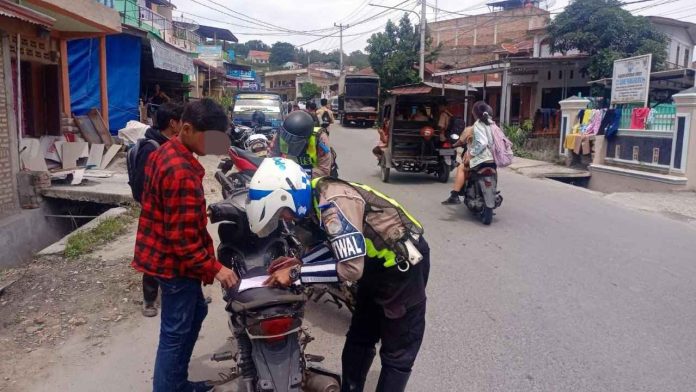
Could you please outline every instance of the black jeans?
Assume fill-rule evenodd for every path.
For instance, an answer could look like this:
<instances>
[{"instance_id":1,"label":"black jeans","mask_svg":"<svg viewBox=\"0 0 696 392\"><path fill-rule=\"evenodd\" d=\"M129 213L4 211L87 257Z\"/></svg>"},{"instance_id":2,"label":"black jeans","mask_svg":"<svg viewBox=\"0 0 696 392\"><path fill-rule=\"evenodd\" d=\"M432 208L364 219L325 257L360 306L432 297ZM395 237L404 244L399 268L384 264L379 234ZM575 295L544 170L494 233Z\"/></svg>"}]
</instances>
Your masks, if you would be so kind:
<instances>
[{"instance_id":1,"label":"black jeans","mask_svg":"<svg viewBox=\"0 0 696 392\"><path fill-rule=\"evenodd\" d=\"M143 297L145 303L154 304L157 298L159 286L157 279L153 276L147 274L143 274L142 284L143 288Z\"/></svg>"}]
</instances>

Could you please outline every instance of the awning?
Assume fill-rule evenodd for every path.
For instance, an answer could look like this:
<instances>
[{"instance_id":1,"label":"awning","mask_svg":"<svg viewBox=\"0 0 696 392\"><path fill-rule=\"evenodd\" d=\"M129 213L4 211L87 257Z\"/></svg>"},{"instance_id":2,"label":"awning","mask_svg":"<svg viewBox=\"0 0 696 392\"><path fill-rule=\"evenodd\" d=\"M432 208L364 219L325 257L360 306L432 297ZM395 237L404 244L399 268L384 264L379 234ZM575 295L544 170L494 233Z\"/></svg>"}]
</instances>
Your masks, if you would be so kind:
<instances>
[{"instance_id":1,"label":"awning","mask_svg":"<svg viewBox=\"0 0 696 392\"><path fill-rule=\"evenodd\" d=\"M54 18L31 9L6 0L0 0L0 15L21 20L22 21L45 27L50 27L54 24L55 20Z\"/></svg>"},{"instance_id":2,"label":"awning","mask_svg":"<svg viewBox=\"0 0 696 392\"><path fill-rule=\"evenodd\" d=\"M431 94L433 91L437 92L442 90L443 85L441 84L430 82L424 82L416 84L410 85L396 86L388 92L393 95L414 95ZM465 84L460 85L448 84L444 84L444 90L449 91L466 92L473 93L478 90L469 84L468 90Z\"/></svg>"},{"instance_id":3,"label":"awning","mask_svg":"<svg viewBox=\"0 0 696 392\"><path fill-rule=\"evenodd\" d=\"M200 36L207 38L232 42L238 42L237 38L233 33L226 29L210 26L200 25L196 31Z\"/></svg>"},{"instance_id":4,"label":"awning","mask_svg":"<svg viewBox=\"0 0 696 392\"><path fill-rule=\"evenodd\" d=\"M388 92L394 95L407 95L424 94L428 94L432 91L432 87L426 86L420 86L416 87L396 87Z\"/></svg>"},{"instance_id":5,"label":"awning","mask_svg":"<svg viewBox=\"0 0 696 392\"><path fill-rule=\"evenodd\" d=\"M177 73L187 75L193 75L195 71L192 59L182 52L178 51L171 47L154 39L150 39L154 67L160 69L166 70Z\"/></svg>"}]
</instances>

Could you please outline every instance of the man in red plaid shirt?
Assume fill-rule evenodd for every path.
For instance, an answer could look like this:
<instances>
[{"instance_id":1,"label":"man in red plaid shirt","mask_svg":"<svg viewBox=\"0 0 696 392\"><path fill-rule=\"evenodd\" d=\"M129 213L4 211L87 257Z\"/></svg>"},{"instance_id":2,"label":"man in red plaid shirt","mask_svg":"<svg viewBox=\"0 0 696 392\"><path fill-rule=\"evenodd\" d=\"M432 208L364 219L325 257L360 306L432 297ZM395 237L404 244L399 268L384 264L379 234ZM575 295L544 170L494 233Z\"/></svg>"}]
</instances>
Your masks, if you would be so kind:
<instances>
[{"instance_id":1,"label":"man in red plaid shirt","mask_svg":"<svg viewBox=\"0 0 696 392\"><path fill-rule=\"evenodd\" d=\"M238 279L233 271L223 266L215 257L212 240L207 230L206 204L202 182L205 171L193 154L204 155L210 151L211 141L221 140L217 137L227 129L228 121L224 110L212 100L204 99L186 105L182 115L182 126L178 138L174 138L151 154L145 168L145 179L141 203L142 209L139 221L134 258L132 265L136 270L157 277L161 288L161 326L153 382L155 392L175 392L206 391L212 389L204 382L188 382L188 364L203 321L207 314L207 306L200 284L212 284L215 278L226 288L234 286Z\"/></svg>"}]
</instances>

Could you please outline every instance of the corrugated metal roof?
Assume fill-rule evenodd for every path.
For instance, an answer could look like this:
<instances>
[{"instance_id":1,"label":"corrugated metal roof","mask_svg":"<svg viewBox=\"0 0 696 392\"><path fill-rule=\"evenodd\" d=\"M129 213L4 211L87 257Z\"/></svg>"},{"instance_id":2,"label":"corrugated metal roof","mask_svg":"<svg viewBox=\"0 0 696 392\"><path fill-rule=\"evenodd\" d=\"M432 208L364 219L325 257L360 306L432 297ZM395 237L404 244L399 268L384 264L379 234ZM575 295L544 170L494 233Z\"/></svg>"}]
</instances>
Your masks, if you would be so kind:
<instances>
[{"instance_id":1,"label":"corrugated metal roof","mask_svg":"<svg viewBox=\"0 0 696 392\"><path fill-rule=\"evenodd\" d=\"M412 87L396 87L389 91L393 95L409 95L424 94L428 94L432 91L432 87L428 86L416 86Z\"/></svg>"},{"instance_id":2,"label":"corrugated metal roof","mask_svg":"<svg viewBox=\"0 0 696 392\"><path fill-rule=\"evenodd\" d=\"M55 19L49 16L31 9L6 0L0 0L0 15L21 20L30 23L46 27L52 27L55 21Z\"/></svg>"}]
</instances>

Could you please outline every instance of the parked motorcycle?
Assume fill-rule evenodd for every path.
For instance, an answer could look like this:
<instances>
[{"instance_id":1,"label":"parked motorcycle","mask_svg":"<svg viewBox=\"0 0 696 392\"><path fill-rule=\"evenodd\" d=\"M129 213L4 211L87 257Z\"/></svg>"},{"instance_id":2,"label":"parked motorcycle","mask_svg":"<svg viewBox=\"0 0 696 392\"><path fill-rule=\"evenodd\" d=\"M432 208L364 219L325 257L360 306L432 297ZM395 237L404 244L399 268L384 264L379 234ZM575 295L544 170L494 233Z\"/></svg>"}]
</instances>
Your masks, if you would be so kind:
<instances>
[{"instance_id":1,"label":"parked motorcycle","mask_svg":"<svg viewBox=\"0 0 696 392\"><path fill-rule=\"evenodd\" d=\"M497 208L502 204L503 198L497 188L497 169L490 167L485 167L477 170L470 170L469 177L464 187L464 203L473 214L477 215L483 224L490 225L494 214L493 210ZM458 135L454 134L449 137L454 141L460 139Z\"/></svg>"},{"instance_id":2,"label":"parked motorcycle","mask_svg":"<svg viewBox=\"0 0 696 392\"><path fill-rule=\"evenodd\" d=\"M236 364L213 391L220 392L256 392L260 391L287 392L336 392L340 390L340 376L318 366L324 357L305 353L306 347L313 339L302 325L307 297L301 287L279 288L250 283L254 280L264 280L271 261L278 257L295 255L300 251L296 242L287 240L292 234L287 226L283 225L267 238L247 237L248 225L242 206L247 192L241 188L227 200L211 205L208 212L212 222L221 222L219 229L222 242L218 248L218 258L222 264L234 270L242 280L237 287L223 291L230 328L237 343L237 352L224 352L215 354L212 359L216 361L235 360Z\"/></svg>"},{"instance_id":3,"label":"parked motorcycle","mask_svg":"<svg viewBox=\"0 0 696 392\"><path fill-rule=\"evenodd\" d=\"M228 214L235 213L237 217L231 222L221 223L218 230L222 250L228 244L246 244L253 248L246 248L246 252L252 252L258 237L249 231L245 210L245 202L248 191L247 186L256 169L260 164L261 159L250 156L248 152L235 150L235 157L234 161L240 171L227 175L221 169L216 172L215 177L222 186L222 192L225 202L211 204L209 211L219 214L218 210L235 210L225 212ZM305 291L309 299L317 303L321 300L335 304L339 309L345 306L349 311L353 312L355 308L357 288L357 283L343 282L332 284L316 284L306 287ZM302 244L309 244L316 245L322 233L313 233L301 226L297 226L290 232L285 233L282 237L285 242L293 245L294 257L301 257L304 251ZM233 222L243 222L241 225Z\"/></svg>"}]
</instances>

